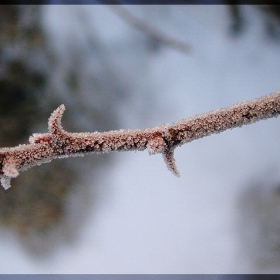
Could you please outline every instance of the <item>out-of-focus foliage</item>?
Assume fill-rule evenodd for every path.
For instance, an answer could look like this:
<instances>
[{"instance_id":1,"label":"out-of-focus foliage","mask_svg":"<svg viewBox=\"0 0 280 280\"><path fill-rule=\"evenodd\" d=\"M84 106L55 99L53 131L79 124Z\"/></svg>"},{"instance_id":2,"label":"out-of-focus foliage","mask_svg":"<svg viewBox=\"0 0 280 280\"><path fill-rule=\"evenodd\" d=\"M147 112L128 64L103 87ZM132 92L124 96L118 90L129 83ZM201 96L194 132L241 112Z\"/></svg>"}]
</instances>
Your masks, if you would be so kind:
<instances>
[{"instance_id":1,"label":"out-of-focus foliage","mask_svg":"<svg viewBox=\"0 0 280 280\"><path fill-rule=\"evenodd\" d=\"M263 14L264 21L263 19L264 24L264 28L266 33L270 39L280 39L280 10L279 1L275 1L274 5L262 5L262 3L254 8ZM230 33L235 36L240 35L246 31L246 27L248 20L243 12L243 7L237 4L241 4L237 1L226 1L226 3L229 3L228 7L229 13L231 20Z\"/></svg>"},{"instance_id":2,"label":"out-of-focus foliage","mask_svg":"<svg viewBox=\"0 0 280 280\"><path fill-rule=\"evenodd\" d=\"M41 56L41 60L48 59L44 55L46 51L43 34L40 28L40 22L38 21L39 7L0 6L0 53L1 57L0 88L0 146L11 146L27 142L34 129L42 124L46 124L47 118L42 112L42 107L48 108L49 101L45 95L48 72L32 65L30 58L34 53ZM49 229L53 228L63 221L65 214L65 206L67 195L74 186L76 174L75 170L63 162L59 162L52 166L47 166L38 170L31 170L23 174L22 180L15 180L14 188L6 192L1 188L0 193L0 223L15 230L24 240L38 234L45 238Z\"/></svg>"},{"instance_id":3,"label":"out-of-focus foliage","mask_svg":"<svg viewBox=\"0 0 280 280\"><path fill-rule=\"evenodd\" d=\"M70 102L62 98L59 92L60 88L55 88L52 74L57 77L55 73L59 59L49 43L40 21L41 6L0 6L0 138L0 147L6 147L26 143L30 135L35 132L43 132L47 130L47 121L50 114L56 106L64 102ZM37 254L43 255L51 251L58 244L73 238L78 227L74 227L69 220L69 205L75 196L90 198L89 190L93 185L86 187L82 185L80 175L87 170L86 165L88 159L77 159L73 162L60 160L50 165L43 165L39 168L31 169L23 173L20 180L14 180L13 187L7 191L0 189L0 225L5 226L15 231L26 248ZM78 97L82 81L78 76L80 72L69 69L68 78L64 80L55 80L59 87L69 89L70 95L76 102L75 107L79 110L84 101ZM83 130L87 127L73 117L66 116L63 121L66 127L71 130ZM116 123L110 119L110 114L102 111L102 106L100 103L100 111L95 114L96 119L102 119L103 124ZM79 210L85 217L88 204L76 198ZM98 162L91 158L91 167L104 163L100 155ZM105 80L96 92L101 95L104 88ZM93 115L89 112L84 112L90 120ZM79 167L72 165L78 163ZM58 240L53 240L56 235ZM80 216L78 223L82 221ZM98 75L95 80L99 81Z\"/></svg>"}]
</instances>

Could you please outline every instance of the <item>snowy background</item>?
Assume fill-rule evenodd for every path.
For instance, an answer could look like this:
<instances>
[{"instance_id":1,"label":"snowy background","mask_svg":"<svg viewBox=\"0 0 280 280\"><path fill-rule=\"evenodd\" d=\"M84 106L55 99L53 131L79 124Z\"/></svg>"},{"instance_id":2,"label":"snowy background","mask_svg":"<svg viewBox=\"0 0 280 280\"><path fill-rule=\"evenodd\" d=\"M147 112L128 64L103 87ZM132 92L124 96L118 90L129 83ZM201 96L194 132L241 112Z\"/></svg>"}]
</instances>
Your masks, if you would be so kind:
<instances>
[{"instance_id":1,"label":"snowy background","mask_svg":"<svg viewBox=\"0 0 280 280\"><path fill-rule=\"evenodd\" d=\"M94 182L98 182L98 201L92 206L91 199L96 193L93 186L87 201L87 211L76 211L81 205L69 210L77 221L74 241L63 244L46 257L37 257L27 252L14 234L8 230L1 231L0 273L255 273L280 271L280 198L279 119L271 119L245 127L232 130L196 141L176 149L175 154L176 163L181 175L179 180L167 170L160 155L149 156L147 151L141 152L116 153L108 156L109 160L92 173L90 164L83 167L83 184L90 187ZM58 89L60 101L66 105L66 115L71 116L76 108L83 108L74 112L80 122L85 122L87 114L94 116L94 110L100 110L112 116L112 124L98 120L87 130L130 129L151 127L167 123L171 124L178 120L261 96L280 89L280 41L268 39L265 29L265 19L262 13L253 6L241 7L246 19L246 29L237 36L231 36L229 10L224 6L133 6L127 7L130 12L166 35L184 42L192 49L187 53L162 45L121 18L108 6L43 6L41 12L42 28L47 35L49 48L56 53L54 70L51 74L53 88ZM66 69L76 70L81 88L79 95L72 95L60 84ZM92 78L97 73L102 73L101 78L105 94L98 96L98 82ZM86 158L87 163L98 158L102 155L91 155ZM50 114L58 103L45 108Z\"/></svg>"}]
</instances>

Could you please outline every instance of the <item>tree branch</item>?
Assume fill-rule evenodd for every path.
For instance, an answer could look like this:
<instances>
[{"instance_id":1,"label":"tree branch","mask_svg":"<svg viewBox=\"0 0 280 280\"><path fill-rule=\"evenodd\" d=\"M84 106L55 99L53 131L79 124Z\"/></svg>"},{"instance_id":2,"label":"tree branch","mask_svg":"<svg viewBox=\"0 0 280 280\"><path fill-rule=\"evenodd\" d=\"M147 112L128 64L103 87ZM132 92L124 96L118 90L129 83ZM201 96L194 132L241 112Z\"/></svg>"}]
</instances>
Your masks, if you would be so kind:
<instances>
[{"instance_id":1,"label":"tree branch","mask_svg":"<svg viewBox=\"0 0 280 280\"><path fill-rule=\"evenodd\" d=\"M10 179L18 176L19 172L27 169L33 166L48 162L57 158L66 158L70 156L82 156L89 153L104 153L120 151L143 150L147 149L150 154L162 153L164 159L168 168L174 175L180 176L175 166L174 153L175 148L186 143L203 137L264 119L273 117L277 117L280 113L280 90L276 92L250 101L246 101L226 108L199 115L176 122L170 126L166 124L157 127L141 130L122 130L105 132L83 133L70 133L64 130L61 125L61 119L66 106L60 105L52 114L48 122L48 127L49 133L37 134L33 134L29 139L30 144L22 145L11 148L4 148L0 149L0 177L2 186L6 189L10 187Z\"/></svg>"}]
</instances>

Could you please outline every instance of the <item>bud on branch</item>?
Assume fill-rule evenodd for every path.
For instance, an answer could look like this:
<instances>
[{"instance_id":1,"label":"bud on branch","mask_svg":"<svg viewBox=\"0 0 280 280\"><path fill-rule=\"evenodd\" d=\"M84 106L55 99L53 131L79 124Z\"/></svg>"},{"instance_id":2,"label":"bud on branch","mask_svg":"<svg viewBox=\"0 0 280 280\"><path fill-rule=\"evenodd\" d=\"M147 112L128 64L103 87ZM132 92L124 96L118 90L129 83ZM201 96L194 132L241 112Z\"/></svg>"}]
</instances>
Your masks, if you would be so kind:
<instances>
[{"instance_id":1,"label":"bud on branch","mask_svg":"<svg viewBox=\"0 0 280 280\"><path fill-rule=\"evenodd\" d=\"M66 106L60 105L52 114L48 122L48 127L49 133L37 134L33 134L29 139L30 144L22 145L11 148L4 148L0 149L0 178L2 186L6 189L10 187L10 179L18 176L19 172L27 169L33 166L48 162L57 158L66 158L70 156L77 156L92 153L104 153L120 151L143 150L147 149L150 154L154 154L161 153L166 163L168 168L174 175L179 176L178 172L175 165L174 154L174 149L181 145L203 137L264 119L278 116L280 113L280 91L252 100L243 102L232 106L196 116L176 122L170 126L166 124L157 127L141 130L122 130L105 132L83 133L70 133L64 130L61 125L61 119Z\"/></svg>"}]
</instances>

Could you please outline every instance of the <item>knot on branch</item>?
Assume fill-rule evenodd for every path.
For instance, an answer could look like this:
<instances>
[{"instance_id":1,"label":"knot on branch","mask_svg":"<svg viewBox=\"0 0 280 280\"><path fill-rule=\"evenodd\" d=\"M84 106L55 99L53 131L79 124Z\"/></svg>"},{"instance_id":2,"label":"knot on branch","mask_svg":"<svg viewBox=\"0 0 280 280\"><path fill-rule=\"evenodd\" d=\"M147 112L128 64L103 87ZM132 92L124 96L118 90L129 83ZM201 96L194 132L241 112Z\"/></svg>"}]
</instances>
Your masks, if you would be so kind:
<instances>
[{"instance_id":1,"label":"knot on branch","mask_svg":"<svg viewBox=\"0 0 280 280\"><path fill-rule=\"evenodd\" d=\"M161 132L157 132L154 137L148 140L146 147L148 151L151 155L158 153L162 153L167 147L167 145L163 137Z\"/></svg>"}]
</instances>

